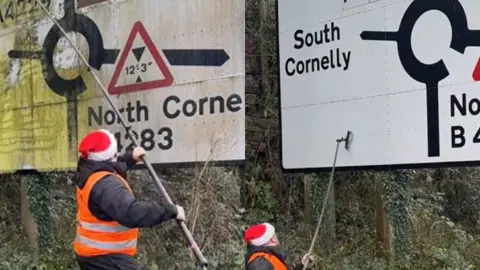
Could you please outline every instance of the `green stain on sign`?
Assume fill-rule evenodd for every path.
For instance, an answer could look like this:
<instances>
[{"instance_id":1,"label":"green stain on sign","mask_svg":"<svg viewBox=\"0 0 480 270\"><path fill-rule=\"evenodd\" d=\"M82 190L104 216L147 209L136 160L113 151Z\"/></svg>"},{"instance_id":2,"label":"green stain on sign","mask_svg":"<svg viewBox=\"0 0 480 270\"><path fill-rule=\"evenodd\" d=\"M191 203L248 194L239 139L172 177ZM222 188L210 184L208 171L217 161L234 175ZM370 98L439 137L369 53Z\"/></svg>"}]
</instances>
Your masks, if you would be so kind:
<instances>
[{"instance_id":1,"label":"green stain on sign","mask_svg":"<svg viewBox=\"0 0 480 270\"><path fill-rule=\"evenodd\" d=\"M65 128L66 114L65 99L56 95L46 86L43 74L42 61L25 59L10 59L7 53L11 50L40 51L41 47L38 40L38 22L28 14L23 22L18 16L15 20L5 21L1 26L5 28L0 31L0 172L9 172L24 168L34 168L42 170L62 169L69 166L65 163L66 145L66 132ZM4 7L9 5L10 1L0 0L0 12L4 14ZM20 3L29 1L15 1L18 8Z\"/></svg>"},{"instance_id":2,"label":"green stain on sign","mask_svg":"<svg viewBox=\"0 0 480 270\"><path fill-rule=\"evenodd\" d=\"M40 5L38 4L36 0L0 0L0 28L4 29L12 26L26 23L43 18L46 16ZM40 1L45 7L50 7L52 0L42 0Z\"/></svg>"}]
</instances>

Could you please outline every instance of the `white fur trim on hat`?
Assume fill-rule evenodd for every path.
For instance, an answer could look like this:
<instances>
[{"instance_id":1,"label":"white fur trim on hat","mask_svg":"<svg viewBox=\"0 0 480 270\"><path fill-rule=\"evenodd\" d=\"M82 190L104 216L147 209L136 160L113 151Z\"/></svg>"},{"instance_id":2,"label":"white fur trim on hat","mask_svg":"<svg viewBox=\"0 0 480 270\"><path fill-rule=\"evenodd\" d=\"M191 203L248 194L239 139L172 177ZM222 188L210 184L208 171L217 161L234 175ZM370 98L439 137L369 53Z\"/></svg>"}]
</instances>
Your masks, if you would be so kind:
<instances>
[{"instance_id":1,"label":"white fur trim on hat","mask_svg":"<svg viewBox=\"0 0 480 270\"><path fill-rule=\"evenodd\" d=\"M98 130L100 131L107 135L110 139L110 143L109 147L105 150L101 152L89 152L88 154L88 158L89 160L100 161L104 161L113 158L116 154L118 149L117 146L117 142L115 137L110 131L103 129Z\"/></svg>"},{"instance_id":2,"label":"white fur trim on hat","mask_svg":"<svg viewBox=\"0 0 480 270\"><path fill-rule=\"evenodd\" d=\"M266 230L264 234L260 237L255 239L250 240L250 243L255 246L260 246L266 244L275 234L275 229L271 224L267 223L263 223L263 224L266 228Z\"/></svg>"}]
</instances>

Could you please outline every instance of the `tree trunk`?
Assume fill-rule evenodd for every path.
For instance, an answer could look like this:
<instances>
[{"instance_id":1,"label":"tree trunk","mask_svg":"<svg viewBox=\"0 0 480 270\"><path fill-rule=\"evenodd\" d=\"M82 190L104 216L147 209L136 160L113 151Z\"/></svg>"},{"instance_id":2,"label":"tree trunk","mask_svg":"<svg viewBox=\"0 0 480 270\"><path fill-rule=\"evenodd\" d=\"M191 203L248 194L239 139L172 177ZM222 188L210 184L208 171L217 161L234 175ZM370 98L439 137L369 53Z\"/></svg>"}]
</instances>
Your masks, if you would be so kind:
<instances>
[{"instance_id":1,"label":"tree trunk","mask_svg":"<svg viewBox=\"0 0 480 270\"><path fill-rule=\"evenodd\" d=\"M20 177L21 187L21 217L22 223L24 227L30 247L35 258L36 258L38 254L37 237L37 230L35 221L31 212L29 208L28 191L27 186L27 181L24 177Z\"/></svg>"},{"instance_id":2,"label":"tree trunk","mask_svg":"<svg viewBox=\"0 0 480 270\"><path fill-rule=\"evenodd\" d=\"M385 207L384 192L381 182L374 172L372 175L372 179L375 184L375 217L376 223L377 245L377 256L378 256L390 262L393 260L393 253L392 234L390 222L388 218L388 214Z\"/></svg>"},{"instance_id":3,"label":"tree trunk","mask_svg":"<svg viewBox=\"0 0 480 270\"><path fill-rule=\"evenodd\" d=\"M312 175L308 174L307 174L303 176L304 188L304 219L306 227L310 227L314 225L314 220L313 222L314 216L313 210L312 191L312 179L313 179Z\"/></svg>"},{"instance_id":4,"label":"tree trunk","mask_svg":"<svg viewBox=\"0 0 480 270\"><path fill-rule=\"evenodd\" d=\"M265 23L267 19L267 15L266 0L259 0L259 15L260 21L259 32L261 35L259 39L260 41L260 50L261 54L260 58L261 66L261 92L265 97L270 95L269 72L268 62L269 48L267 48L266 43L264 37L268 35L265 31Z\"/></svg>"}]
</instances>

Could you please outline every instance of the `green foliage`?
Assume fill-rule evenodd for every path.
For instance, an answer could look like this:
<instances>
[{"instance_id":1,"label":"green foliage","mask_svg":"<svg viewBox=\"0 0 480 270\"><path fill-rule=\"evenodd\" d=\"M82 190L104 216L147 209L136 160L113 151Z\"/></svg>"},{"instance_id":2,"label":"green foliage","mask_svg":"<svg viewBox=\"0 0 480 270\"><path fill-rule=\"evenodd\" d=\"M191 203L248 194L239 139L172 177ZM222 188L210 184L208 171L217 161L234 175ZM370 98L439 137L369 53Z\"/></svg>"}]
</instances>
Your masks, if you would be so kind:
<instances>
[{"instance_id":1,"label":"green foliage","mask_svg":"<svg viewBox=\"0 0 480 270\"><path fill-rule=\"evenodd\" d=\"M271 184L265 182L259 181L251 181L249 184L249 193L252 198L253 205L252 206L246 217L247 222L252 223L257 223L270 222L274 220L277 214L277 200L275 194L273 193Z\"/></svg>"},{"instance_id":2,"label":"green foliage","mask_svg":"<svg viewBox=\"0 0 480 270\"><path fill-rule=\"evenodd\" d=\"M235 220L233 209L226 207L238 200L238 181L229 169L209 169L204 172L204 178L196 180L192 170L176 170L177 174L165 178L173 181L166 183L166 188L174 200L183 205L187 211L187 225L192 231L205 256L212 265L209 269L240 269L243 264L244 245L241 239L241 220ZM5 210L4 214L0 213L0 231L9 233L0 234L0 269L11 270L18 270L30 269L35 266L39 269L72 270L77 268L72 248L72 242L75 236L76 212L74 193L75 189L69 183L69 173L60 173L48 179L53 180L51 184L49 212L52 218L51 231L52 241L48 248L40 248L38 257L34 258L29 250L21 224L18 198L20 193L18 181L0 182L0 209ZM148 229L142 229L140 234L137 260L142 267L149 270L162 269L182 270L198 269L194 261L190 256L186 243L175 222L171 221ZM153 199L161 201L152 182L144 181L150 177L144 172L136 172L136 174L131 174L129 180L138 198L149 200ZM200 180L202 184L198 194L192 191ZM31 186L44 187L49 185L36 185L43 182L32 181ZM222 196L222 200L213 193L218 191ZM192 202L198 203L198 206L193 207Z\"/></svg>"},{"instance_id":3,"label":"green foliage","mask_svg":"<svg viewBox=\"0 0 480 270\"><path fill-rule=\"evenodd\" d=\"M16 252L12 253L12 252L6 249L5 249L0 250L2 257L9 259L3 259L0 263L0 269L11 270L16 270L33 269L31 268L35 266L35 263L32 258L28 252Z\"/></svg>"},{"instance_id":4,"label":"green foliage","mask_svg":"<svg viewBox=\"0 0 480 270\"><path fill-rule=\"evenodd\" d=\"M54 269L57 270L66 270L75 269L76 262L73 259L72 254L65 255L64 246L59 246L54 249L45 249L37 260L31 256L31 253L26 251L18 251L19 246L12 246L11 244L7 247L0 249L0 253L2 258L0 262L0 269L5 270L17 270L34 269L35 266L37 270L41 269L46 270Z\"/></svg>"},{"instance_id":5,"label":"green foliage","mask_svg":"<svg viewBox=\"0 0 480 270\"><path fill-rule=\"evenodd\" d=\"M53 178L57 176L52 173L44 173L33 172L18 176L25 179L27 184L29 204L30 210L33 216L37 226L38 236L38 244L40 250L44 250L50 247L52 242L52 215L51 211L52 203L52 192Z\"/></svg>"},{"instance_id":6,"label":"green foliage","mask_svg":"<svg viewBox=\"0 0 480 270\"><path fill-rule=\"evenodd\" d=\"M315 174L313 175L313 179L315 179L314 184L312 188L313 207L316 215L316 219L320 216L321 210L323 206L323 202L326 192L330 178L330 173L321 173L319 174Z\"/></svg>"},{"instance_id":7,"label":"green foliage","mask_svg":"<svg viewBox=\"0 0 480 270\"><path fill-rule=\"evenodd\" d=\"M386 207L391 224L393 237L393 242L396 255L407 263L410 257L409 252L411 247L409 227L410 214L410 192L408 188L408 184L412 177L412 172L406 171L394 171L381 174L383 187L385 194Z\"/></svg>"},{"instance_id":8,"label":"green foliage","mask_svg":"<svg viewBox=\"0 0 480 270\"><path fill-rule=\"evenodd\" d=\"M458 222L466 227L470 230L480 233L480 185L478 185L478 176L479 170L476 168L450 169L446 168L444 169L439 169L431 174L431 179L437 183L435 187L437 191L442 193L445 199L442 205L446 214L451 217L452 221Z\"/></svg>"},{"instance_id":9,"label":"green foliage","mask_svg":"<svg viewBox=\"0 0 480 270\"><path fill-rule=\"evenodd\" d=\"M346 257L339 262L335 267L331 268L331 269L354 270L358 270L360 265L362 270L383 270L388 268L387 264L382 260L378 258L373 257L365 251L361 251L358 253L356 253L351 256Z\"/></svg>"}]
</instances>

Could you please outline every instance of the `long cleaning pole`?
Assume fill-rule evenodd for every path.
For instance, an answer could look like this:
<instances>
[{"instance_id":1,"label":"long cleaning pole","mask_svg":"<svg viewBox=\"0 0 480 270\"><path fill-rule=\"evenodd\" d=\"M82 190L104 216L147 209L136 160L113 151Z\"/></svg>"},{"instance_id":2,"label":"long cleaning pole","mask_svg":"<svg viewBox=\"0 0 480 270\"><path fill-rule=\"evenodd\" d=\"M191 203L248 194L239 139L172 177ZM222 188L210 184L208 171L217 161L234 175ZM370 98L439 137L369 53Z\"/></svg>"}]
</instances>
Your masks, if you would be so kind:
<instances>
[{"instance_id":1,"label":"long cleaning pole","mask_svg":"<svg viewBox=\"0 0 480 270\"><path fill-rule=\"evenodd\" d=\"M351 142L353 139L353 134L351 131L347 131L346 137L343 137L336 140L336 147L334 156L333 163L327 188L325 192L323 203L319 219L318 220L316 228L313 239L312 239L310 247L306 256L312 255L316 242L319 236L319 232L322 224L324 215L328 202L329 195L331 191L332 185L334 181L334 176L336 165L338 154L339 146L341 142L345 142L345 148L349 151ZM302 270L306 270L310 261L308 259L303 266Z\"/></svg>"},{"instance_id":2,"label":"long cleaning pole","mask_svg":"<svg viewBox=\"0 0 480 270\"><path fill-rule=\"evenodd\" d=\"M73 43L63 28L45 6L41 2L40 0L36 0L36 1L48 16L59 29L75 51L82 61L88 68L88 70L92 75L94 79L101 89L105 97L113 110L114 110L122 125L126 130L130 138L136 147L140 145L126 123L118 109L109 95L105 87L86 59ZM177 221L182 230L182 231L188 242L192 251L203 269L207 269L208 263L205 257L204 257L191 233L187 227L184 221ZM144 156L142 160L153 179L155 184L163 197L164 197L169 204L174 204L167 192L163 186L160 179L152 166Z\"/></svg>"}]
</instances>

